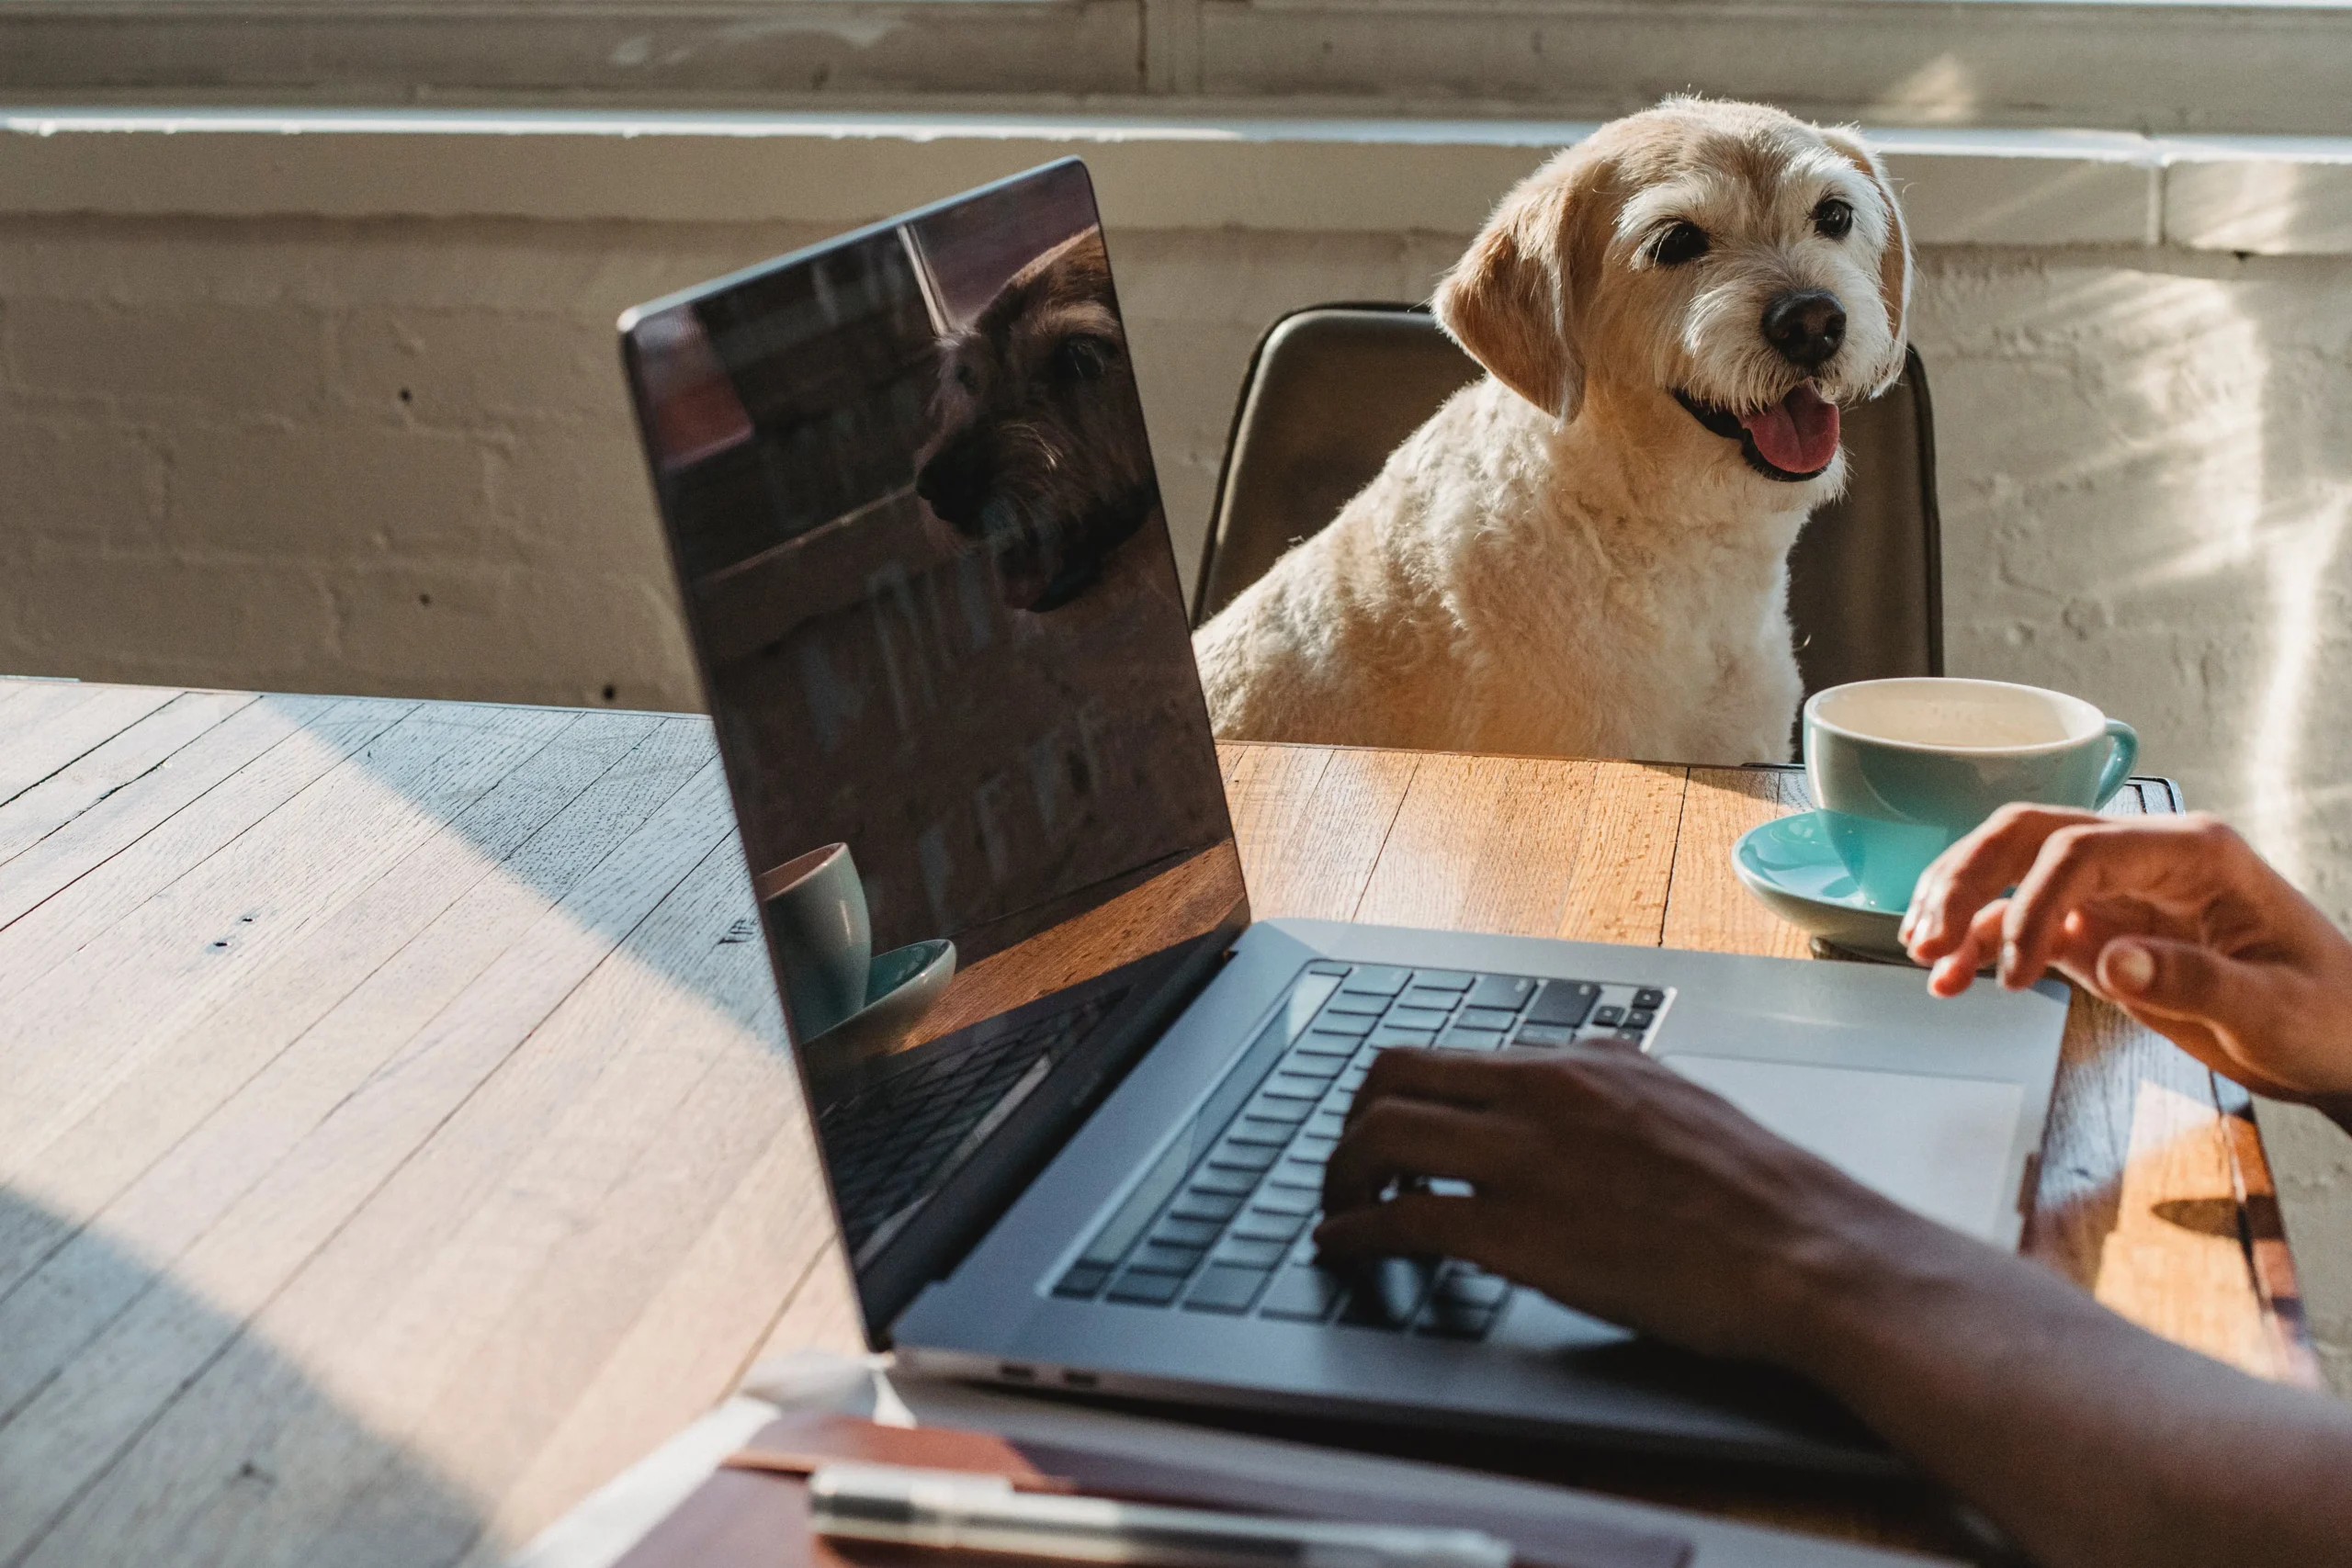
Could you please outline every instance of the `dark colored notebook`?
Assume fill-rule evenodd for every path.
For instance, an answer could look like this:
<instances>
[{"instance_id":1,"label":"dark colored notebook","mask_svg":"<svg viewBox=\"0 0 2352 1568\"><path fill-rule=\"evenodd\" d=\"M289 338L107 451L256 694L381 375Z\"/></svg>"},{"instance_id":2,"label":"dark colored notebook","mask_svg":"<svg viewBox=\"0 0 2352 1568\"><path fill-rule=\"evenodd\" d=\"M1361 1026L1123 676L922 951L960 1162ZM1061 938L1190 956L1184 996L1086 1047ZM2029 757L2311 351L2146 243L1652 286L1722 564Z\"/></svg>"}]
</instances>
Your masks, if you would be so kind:
<instances>
[{"instance_id":1,"label":"dark colored notebook","mask_svg":"<svg viewBox=\"0 0 2352 1568\"><path fill-rule=\"evenodd\" d=\"M945 1427L890 1427L835 1414L780 1419L759 1432L737 1460L755 1463L762 1454L876 1462L1005 1475L1018 1481L1067 1481L1081 1493L1138 1501L1338 1521L1477 1529L1512 1542L1520 1568L1685 1568L1693 1549L1681 1538L1581 1518L1536 1504L1448 1506L1388 1495L1367 1486L1300 1485L1270 1477L1231 1475L1190 1465ZM969 1555L820 1539L810 1535L802 1475L738 1466L730 1460L623 1557L615 1568L916 1568ZM985 1561L1003 1567L1044 1560L990 1555Z\"/></svg>"}]
</instances>

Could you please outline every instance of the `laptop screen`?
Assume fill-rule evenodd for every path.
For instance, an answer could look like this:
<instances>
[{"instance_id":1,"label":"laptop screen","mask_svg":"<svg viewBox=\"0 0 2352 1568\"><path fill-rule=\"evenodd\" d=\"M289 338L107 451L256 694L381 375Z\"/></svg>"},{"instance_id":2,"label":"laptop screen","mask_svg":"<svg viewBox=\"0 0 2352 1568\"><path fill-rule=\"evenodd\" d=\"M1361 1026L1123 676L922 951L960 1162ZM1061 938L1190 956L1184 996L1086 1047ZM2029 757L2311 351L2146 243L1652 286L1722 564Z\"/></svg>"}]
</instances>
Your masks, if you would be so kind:
<instances>
[{"instance_id":1,"label":"laptop screen","mask_svg":"<svg viewBox=\"0 0 2352 1568\"><path fill-rule=\"evenodd\" d=\"M1084 167L1069 160L631 312L621 322L632 390L802 1080L872 1341L924 1281L948 1269L1188 996L1247 917L1238 859L1106 252Z\"/></svg>"}]
</instances>

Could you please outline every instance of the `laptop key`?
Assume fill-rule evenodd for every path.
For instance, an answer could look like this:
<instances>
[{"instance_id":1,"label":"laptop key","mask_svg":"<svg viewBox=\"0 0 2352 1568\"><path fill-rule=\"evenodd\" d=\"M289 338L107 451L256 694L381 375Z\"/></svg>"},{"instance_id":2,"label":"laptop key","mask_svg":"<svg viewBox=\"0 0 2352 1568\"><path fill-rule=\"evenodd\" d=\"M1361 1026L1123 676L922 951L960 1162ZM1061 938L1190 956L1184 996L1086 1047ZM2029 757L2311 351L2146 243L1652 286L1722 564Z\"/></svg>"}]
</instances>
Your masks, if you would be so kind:
<instances>
[{"instance_id":1,"label":"laptop key","mask_svg":"<svg viewBox=\"0 0 2352 1568\"><path fill-rule=\"evenodd\" d=\"M1306 1225L1305 1214L1272 1213L1258 1209L1254 1209L1233 1227L1232 1237L1245 1241L1264 1241L1286 1245L1295 1239Z\"/></svg>"},{"instance_id":2,"label":"laptop key","mask_svg":"<svg viewBox=\"0 0 2352 1568\"><path fill-rule=\"evenodd\" d=\"M1626 1011L1623 1021L1625 1028L1634 1030L1647 1030L1655 1021L1655 1013L1649 1010L1637 1007Z\"/></svg>"},{"instance_id":3,"label":"laptop key","mask_svg":"<svg viewBox=\"0 0 2352 1568\"><path fill-rule=\"evenodd\" d=\"M1058 1298L1090 1299L1099 1292L1110 1274L1110 1269L1102 1266L1082 1264L1070 1268L1055 1286L1053 1292Z\"/></svg>"},{"instance_id":4,"label":"laptop key","mask_svg":"<svg viewBox=\"0 0 2352 1568\"><path fill-rule=\"evenodd\" d=\"M1269 1277L1271 1270L1218 1264L1207 1269L1182 1303L1187 1310L1238 1314L1245 1313Z\"/></svg>"},{"instance_id":5,"label":"laptop key","mask_svg":"<svg viewBox=\"0 0 2352 1568\"><path fill-rule=\"evenodd\" d=\"M1194 1174L1188 1190L1194 1194L1246 1198L1259 1184L1261 1168L1250 1169L1212 1168Z\"/></svg>"},{"instance_id":6,"label":"laptop key","mask_svg":"<svg viewBox=\"0 0 2352 1568\"><path fill-rule=\"evenodd\" d=\"M1185 1219L1172 1215L1160 1221L1149 1236L1152 1242L1178 1247L1204 1249L1215 1243L1220 1232L1220 1224L1216 1222Z\"/></svg>"},{"instance_id":7,"label":"laptop key","mask_svg":"<svg viewBox=\"0 0 2352 1568\"><path fill-rule=\"evenodd\" d=\"M1417 985L1408 990L1399 998L1395 1010L1420 1009L1449 1012L1462 999L1459 993Z\"/></svg>"},{"instance_id":8,"label":"laptop key","mask_svg":"<svg viewBox=\"0 0 2352 1568\"><path fill-rule=\"evenodd\" d=\"M1562 980L1545 981L1526 1016L1526 1022L1575 1028L1583 1024L1599 997L1599 987L1593 983Z\"/></svg>"},{"instance_id":9,"label":"laptop key","mask_svg":"<svg viewBox=\"0 0 2352 1568\"><path fill-rule=\"evenodd\" d=\"M1401 967L1363 965L1357 967L1343 984L1342 990L1374 995L1395 996L1410 978L1410 972Z\"/></svg>"},{"instance_id":10,"label":"laptop key","mask_svg":"<svg viewBox=\"0 0 2352 1568\"><path fill-rule=\"evenodd\" d=\"M1520 1045L1552 1048L1564 1046L1571 1043L1575 1037L1573 1031L1563 1027L1536 1024L1522 1025L1513 1039L1513 1043Z\"/></svg>"},{"instance_id":11,"label":"laptop key","mask_svg":"<svg viewBox=\"0 0 2352 1568\"><path fill-rule=\"evenodd\" d=\"M1295 1053L1281 1063L1280 1071L1292 1077L1330 1079L1344 1069L1348 1057L1336 1055Z\"/></svg>"},{"instance_id":12,"label":"laptop key","mask_svg":"<svg viewBox=\"0 0 2352 1568\"><path fill-rule=\"evenodd\" d=\"M1444 1032L1437 1041L1440 1047L1451 1049L1493 1050L1501 1046L1503 1036L1498 1031L1468 1027L1457 1024Z\"/></svg>"},{"instance_id":13,"label":"laptop key","mask_svg":"<svg viewBox=\"0 0 2352 1568\"><path fill-rule=\"evenodd\" d=\"M1227 1142L1210 1156L1209 1164L1212 1168L1245 1172L1263 1172L1274 1166L1278 1151L1272 1148Z\"/></svg>"},{"instance_id":14,"label":"laptop key","mask_svg":"<svg viewBox=\"0 0 2352 1568\"><path fill-rule=\"evenodd\" d=\"M1481 1340L1491 1327L1495 1314L1490 1309L1456 1304L1441 1300L1434 1301L1414 1327L1414 1333L1424 1337L1470 1341Z\"/></svg>"},{"instance_id":15,"label":"laptop key","mask_svg":"<svg viewBox=\"0 0 2352 1568\"><path fill-rule=\"evenodd\" d=\"M1344 1281L1331 1271L1309 1267L1295 1267L1284 1270L1267 1292L1258 1311L1261 1316L1285 1320L1320 1322L1328 1318L1347 1289Z\"/></svg>"},{"instance_id":16,"label":"laptop key","mask_svg":"<svg viewBox=\"0 0 2352 1568\"><path fill-rule=\"evenodd\" d=\"M1401 1004L1390 1010L1385 1021L1385 1029L1402 1029L1433 1032L1449 1021L1450 1011Z\"/></svg>"},{"instance_id":17,"label":"laptop key","mask_svg":"<svg viewBox=\"0 0 2352 1568\"><path fill-rule=\"evenodd\" d=\"M1244 1116L1226 1135L1235 1144L1260 1145L1279 1148L1285 1147L1297 1134L1297 1122L1288 1119L1266 1119Z\"/></svg>"},{"instance_id":18,"label":"laptop key","mask_svg":"<svg viewBox=\"0 0 2352 1568\"><path fill-rule=\"evenodd\" d=\"M1286 1243L1262 1240L1238 1239L1227 1241L1216 1254L1214 1261L1216 1265L1271 1270L1281 1263L1286 1250Z\"/></svg>"},{"instance_id":19,"label":"laptop key","mask_svg":"<svg viewBox=\"0 0 2352 1568\"><path fill-rule=\"evenodd\" d=\"M1632 1005L1639 1009L1654 1010L1663 1007L1667 998L1664 991L1654 987L1647 987L1638 990Z\"/></svg>"},{"instance_id":20,"label":"laptop key","mask_svg":"<svg viewBox=\"0 0 2352 1568\"><path fill-rule=\"evenodd\" d=\"M1183 1286L1183 1276L1160 1273L1140 1272L1131 1269L1121 1275L1110 1289L1107 1299L1115 1302L1143 1304L1165 1304L1174 1300Z\"/></svg>"},{"instance_id":21,"label":"laptop key","mask_svg":"<svg viewBox=\"0 0 2352 1568\"><path fill-rule=\"evenodd\" d=\"M1128 1273L1189 1274L1201 1259L1204 1248L1201 1247L1170 1245L1155 1241L1147 1241L1129 1262Z\"/></svg>"},{"instance_id":22,"label":"laptop key","mask_svg":"<svg viewBox=\"0 0 2352 1568\"><path fill-rule=\"evenodd\" d=\"M1370 1032L1377 1023L1377 1016L1370 1013L1361 1014L1336 1013L1327 1010L1317 1017L1314 1026L1315 1032L1360 1037Z\"/></svg>"},{"instance_id":23,"label":"laptop key","mask_svg":"<svg viewBox=\"0 0 2352 1568\"><path fill-rule=\"evenodd\" d=\"M1368 1014L1376 1015L1385 1010L1386 1004L1385 999L1378 996L1343 990L1325 1003L1325 1012L1332 1014Z\"/></svg>"},{"instance_id":24,"label":"laptop key","mask_svg":"<svg viewBox=\"0 0 2352 1568\"><path fill-rule=\"evenodd\" d=\"M1221 1224L1239 1212L1245 1196L1211 1193L1195 1189L1185 1193L1169 1210L1169 1217Z\"/></svg>"},{"instance_id":25,"label":"laptop key","mask_svg":"<svg viewBox=\"0 0 2352 1568\"><path fill-rule=\"evenodd\" d=\"M1426 1048L1433 1044L1436 1037L1436 1026L1406 1028L1385 1023L1371 1035L1367 1043L1374 1051L1397 1047Z\"/></svg>"},{"instance_id":26,"label":"laptop key","mask_svg":"<svg viewBox=\"0 0 2352 1568\"><path fill-rule=\"evenodd\" d=\"M1252 1211L1276 1214L1299 1216L1303 1219L1312 1216L1319 1206L1314 1195L1301 1192L1293 1189L1270 1188L1251 1203Z\"/></svg>"},{"instance_id":27,"label":"laptop key","mask_svg":"<svg viewBox=\"0 0 2352 1568\"><path fill-rule=\"evenodd\" d=\"M1438 1292L1440 1299L1468 1305L1492 1307L1498 1304L1511 1288L1508 1280L1497 1275L1456 1269L1449 1272L1441 1282Z\"/></svg>"},{"instance_id":28,"label":"laptop key","mask_svg":"<svg viewBox=\"0 0 2352 1568\"><path fill-rule=\"evenodd\" d=\"M1416 987L1442 989L1456 993L1467 991L1478 977L1467 973L1438 970L1419 970L1415 973L1413 983Z\"/></svg>"},{"instance_id":29,"label":"laptop key","mask_svg":"<svg viewBox=\"0 0 2352 1568\"><path fill-rule=\"evenodd\" d=\"M1476 1007L1501 1009L1515 1012L1524 1006L1536 988L1537 983L1532 979L1516 976L1486 976L1480 977L1467 994L1467 1004Z\"/></svg>"},{"instance_id":30,"label":"laptop key","mask_svg":"<svg viewBox=\"0 0 2352 1568\"><path fill-rule=\"evenodd\" d=\"M1624 1009L1612 1005L1599 1008L1592 1013L1591 1021L1596 1027L1615 1029L1624 1021Z\"/></svg>"},{"instance_id":31,"label":"laptop key","mask_svg":"<svg viewBox=\"0 0 2352 1568\"><path fill-rule=\"evenodd\" d=\"M1468 1006L1462 1010L1455 1019L1456 1025L1498 1031L1507 1031L1516 1020L1516 1013L1514 1010Z\"/></svg>"},{"instance_id":32,"label":"laptop key","mask_svg":"<svg viewBox=\"0 0 2352 1568\"><path fill-rule=\"evenodd\" d=\"M1343 1061L1353 1055L1363 1043L1359 1036L1319 1031L1314 1031L1304 1036L1293 1049L1292 1059L1324 1057L1333 1057Z\"/></svg>"}]
</instances>

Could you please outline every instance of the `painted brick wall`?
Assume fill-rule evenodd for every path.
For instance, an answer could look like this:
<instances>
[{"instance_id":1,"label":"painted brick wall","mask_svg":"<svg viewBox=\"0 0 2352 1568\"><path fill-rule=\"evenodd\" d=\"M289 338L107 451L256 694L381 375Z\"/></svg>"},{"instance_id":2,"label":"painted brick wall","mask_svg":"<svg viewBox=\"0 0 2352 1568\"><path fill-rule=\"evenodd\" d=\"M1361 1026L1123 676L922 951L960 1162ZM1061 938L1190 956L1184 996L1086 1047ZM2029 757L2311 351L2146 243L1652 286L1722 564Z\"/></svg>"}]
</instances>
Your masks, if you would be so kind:
<instances>
[{"instance_id":1,"label":"painted brick wall","mask_svg":"<svg viewBox=\"0 0 2352 1568\"><path fill-rule=\"evenodd\" d=\"M0 241L0 669L98 678L679 708L696 702L617 378L611 326L624 306L818 237L790 226L57 220L18 220ZM2256 258L2135 249L1932 251L1923 258L1914 333L1931 369L1940 453L1951 670L2067 687L2141 726L2148 766L2246 827L2340 918L2352 916L2352 258ZM1322 299L1419 297L1461 246L1459 235L1285 235L1227 231L1112 236L1171 517L1190 570L1240 372L1257 333L1281 310ZM2352 1164L2334 1130L2283 1117L2270 1122L2321 1326L2335 1344L2352 1347Z\"/></svg>"}]
</instances>

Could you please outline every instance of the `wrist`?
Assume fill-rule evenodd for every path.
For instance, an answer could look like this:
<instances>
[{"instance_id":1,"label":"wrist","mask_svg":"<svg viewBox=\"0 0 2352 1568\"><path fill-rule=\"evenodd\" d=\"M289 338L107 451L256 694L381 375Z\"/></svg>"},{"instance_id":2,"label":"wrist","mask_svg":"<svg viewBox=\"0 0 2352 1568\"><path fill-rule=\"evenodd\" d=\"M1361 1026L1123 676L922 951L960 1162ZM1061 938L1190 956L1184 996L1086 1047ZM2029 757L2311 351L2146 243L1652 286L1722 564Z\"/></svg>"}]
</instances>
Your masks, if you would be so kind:
<instances>
[{"instance_id":1,"label":"wrist","mask_svg":"<svg viewBox=\"0 0 2352 1568\"><path fill-rule=\"evenodd\" d=\"M1765 1357L1849 1400L1884 1373L1884 1359L1917 1344L1919 1324L1944 1319L1967 1320L1980 1315L1970 1303L1986 1290L2002 1263L2018 1261L1870 1192L1858 1190L1844 1213L1824 1217L1779 1250L1758 1295Z\"/></svg>"}]
</instances>

